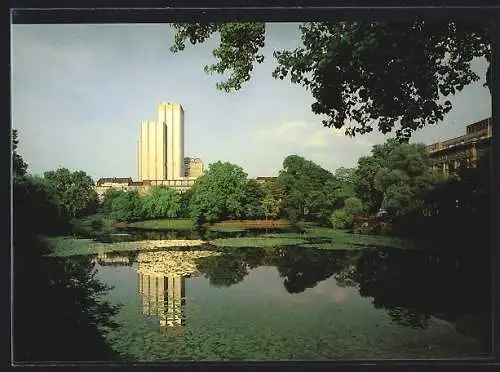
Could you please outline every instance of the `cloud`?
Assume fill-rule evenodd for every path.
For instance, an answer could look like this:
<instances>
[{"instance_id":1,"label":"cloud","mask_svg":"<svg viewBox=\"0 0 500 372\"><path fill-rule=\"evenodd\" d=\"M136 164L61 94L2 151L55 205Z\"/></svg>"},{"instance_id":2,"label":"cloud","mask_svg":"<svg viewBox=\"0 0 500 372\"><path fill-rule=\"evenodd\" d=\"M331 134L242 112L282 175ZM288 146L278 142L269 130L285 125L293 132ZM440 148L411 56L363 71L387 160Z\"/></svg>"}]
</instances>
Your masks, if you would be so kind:
<instances>
[{"instance_id":1,"label":"cloud","mask_svg":"<svg viewBox=\"0 0 500 372\"><path fill-rule=\"evenodd\" d=\"M310 147L317 148L323 148L328 146L326 134L318 131L314 131L305 142L306 145Z\"/></svg>"},{"instance_id":2,"label":"cloud","mask_svg":"<svg viewBox=\"0 0 500 372\"><path fill-rule=\"evenodd\" d=\"M352 138L345 135L345 129L327 128L315 123L312 124L301 121L284 122L276 126L264 129L259 129L256 134L256 138L260 141L271 141L281 143L295 144L306 147L319 149L341 143L352 144L359 147L370 147L374 144L360 136Z\"/></svg>"},{"instance_id":3,"label":"cloud","mask_svg":"<svg viewBox=\"0 0 500 372\"><path fill-rule=\"evenodd\" d=\"M259 140L276 141L284 143L303 145L310 148L324 148L328 146L328 133L329 129L326 130L322 127L317 127L313 124L309 124L302 121L292 121L290 122L284 122L271 128L261 129L257 131L257 139Z\"/></svg>"},{"instance_id":4,"label":"cloud","mask_svg":"<svg viewBox=\"0 0 500 372\"><path fill-rule=\"evenodd\" d=\"M312 289L312 292L327 299L330 303L339 303L344 302L347 298L349 294L349 290L344 288L337 287L331 288L330 287L328 282L322 282Z\"/></svg>"},{"instance_id":5,"label":"cloud","mask_svg":"<svg viewBox=\"0 0 500 372\"><path fill-rule=\"evenodd\" d=\"M257 139L260 140L276 141L277 140L281 142L291 143L295 143L300 141L302 135L307 129L307 124L303 122L283 122L277 126L265 129L261 129L257 131Z\"/></svg>"},{"instance_id":6,"label":"cloud","mask_svg":"<svg viewBox=\"0 0 500 372\"><path fill-rule=\"evenodd\" d=\"M315 121L308 122L304 121L287 121L257 129L252 139L256 142L255 146L259 148L259 152L252 155L255 161L258 157L261 164L269 164L269 158L284 159L287 155L295 154L312 161L326 169L332 171L341 166L350 167L355 166L359 157L368 154L374 142L372 136L366 135L352 138L345 135L345 129L327 128ZM278 173L278 168L271 173ZM260 173L261 169L254 172Z\"/></svg>"}]
</instances>

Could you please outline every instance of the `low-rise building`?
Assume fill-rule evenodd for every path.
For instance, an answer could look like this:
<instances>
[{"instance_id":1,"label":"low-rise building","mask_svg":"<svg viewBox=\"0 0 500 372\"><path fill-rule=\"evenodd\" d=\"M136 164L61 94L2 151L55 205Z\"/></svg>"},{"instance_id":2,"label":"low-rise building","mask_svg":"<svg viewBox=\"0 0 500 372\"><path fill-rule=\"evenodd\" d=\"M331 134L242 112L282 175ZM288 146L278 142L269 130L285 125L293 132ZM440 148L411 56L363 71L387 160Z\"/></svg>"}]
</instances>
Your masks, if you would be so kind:
<instances>
[{"instance_id":1,"label":"low-rise building","mask_svg":"<svg viewBox=\"0 0 500 372\"><path fill-rule=\"evenodd\" d=\"M278 177L268 177L258 176L260 177L256 177L255 180L257 183L262 184L266 182L275 182L277 178Z\"/></svg>"},{"instance_id":2,"label":"low-rise building","mask_svg":"<svg viewBox=\"0 0 500 372\"><path fill-rule=\"evenodd\" d=\"M447 175L452 174L462 167L475 167L477 160L483 151L487 150L491 146L492 124L491 117L472 124L466 126L466 134L461 136L432 144L427 147L431 163L434 169L440 170L443 174Z\"/></svg>"},{"instance_id":3,"label":"low-rise building","mask_svg":"<svg viewBox=\"0 0 500 372\"><path fill-rule=\"evenodd\" d=\"M99 198L103 199L104 195L109 189L113 189L123 191L128 191L129 185L133 182L131 177L122 178L116 177L110 178L100 178L96 183L94 188L99 197Z\"/></svg>"},{"instance_id":4,"label":"low-rise building","mask_svg":"<svg viewBox=\"0 0 500 372\"><path fill-rule=\"evenodd\" d=\"M185 174L183 175L187 178L191 179L195 179L199 177L203 174L204 168L203 161L199 158L184 157L184 168Z\"/></svg>"},{"instance_id":5,"label":"low-rise building","mask_svg":"<svg viewBox=\"0 0 500 372\"><path fill-rule=\"evenodd\" d=\"M111 189L119 191L136 191L141 195L147 193L150 187L161 186L171 188L178 192L183 193L192 187L195 183L195 179L187 179L187 178L175 180L158 180L134 181L130 178L102 178L96 183L95 190L101 200L103 199L106 192Z\"/></svg>"},{"instance_id":6,"label":"low-rise building","mask_svg":"<svg viewBox=\"0 0 500 372\"><path fill-rule=\"evenodd\" d=\"M191 179L183 178L184 179L164 180L153 180L143 181L144 187L161 186L171 188L181 193L185 192L193 186L195 182L195 179Z\"/></svg>"}]
</instances>

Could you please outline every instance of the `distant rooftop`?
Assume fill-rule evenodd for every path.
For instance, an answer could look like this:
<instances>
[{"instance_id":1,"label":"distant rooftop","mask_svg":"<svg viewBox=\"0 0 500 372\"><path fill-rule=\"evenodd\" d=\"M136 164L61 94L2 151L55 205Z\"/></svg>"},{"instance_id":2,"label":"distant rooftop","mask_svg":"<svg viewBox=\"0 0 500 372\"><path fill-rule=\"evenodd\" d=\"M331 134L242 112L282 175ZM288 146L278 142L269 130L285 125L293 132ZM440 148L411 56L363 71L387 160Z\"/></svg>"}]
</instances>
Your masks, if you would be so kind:
<instances>
[{"instance_id":1,"label":"distant rooftop","mask_svg":"<svg viewBox=\"0 0 500 372\"><path fill-rule=\"evenodd\" d=\"M110 178L101 178L96 182L97 186L100 186L105 183L115 183L128 184L132 182L132 178L130 177L123 178L117 177L112 177Z\"/></svg>"},{"instance_id":2,"label":"distant rooftop","mask_svg":"<svg viewBox=\"0 0 500 372\"><path fill-rule=\"evenodd\" d=\"M278 178L275 176L260 176L255 178L256 181L262 181L260 182L267 181L274 181Z\"/></svg>"},{"instance_id":3,"label":"distant rooftop","mask_svg":"<svg viewBox=\"0 0 500 372\"><path fill-rule=\"evenodd\" d=\"M427 146L428 151L431 152L439 151L444 149L458 145L462 145L467 144L477 139L491 136L491 118L487 118L477 122L470 124L466 126L466 134L453 138L440 141Z\"/></svg>"}]
</instances>

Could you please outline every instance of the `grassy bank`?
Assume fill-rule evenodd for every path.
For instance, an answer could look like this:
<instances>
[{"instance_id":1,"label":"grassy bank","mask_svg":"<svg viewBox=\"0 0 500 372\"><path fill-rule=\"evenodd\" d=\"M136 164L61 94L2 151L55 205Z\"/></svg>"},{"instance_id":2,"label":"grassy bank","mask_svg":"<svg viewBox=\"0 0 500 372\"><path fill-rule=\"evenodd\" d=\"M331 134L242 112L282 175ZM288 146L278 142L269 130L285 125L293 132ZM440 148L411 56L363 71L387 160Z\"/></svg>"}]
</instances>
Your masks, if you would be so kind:
<instances>
[{"instance_id":1,"label":"grassy bank","mask_svg":"<svg viewBox=\"0 0 500 372\"><path fill-rule=\"evenodd\" d=\"M168 248L200 247L206 243L200 240L149 240L130 242L104 243L96 242L89 239L77 239L69 237L41 237L52 253L48 256L62 257L95 254L122 251L150 251Z\"/></svg>"},{"instance_id":2,"label":"grassy bank","mask_svg":"<svg viewBox=\"0 0 500 372\"><path fill-rule=\"evenodd\" d=\"M130 228L139 228L155 230L155 229L162 230L191 230L196 228L196 225L194 221L189 219L160 219L156 220L147 220L128 223L122 222L114 224L116 227L121 228L125 227Z\"/></svg>"},{"instance_id":3,"label":"grassy bank","mask_svg":"<svg viewBox=\"0 0 500 372\"><path fill-rule=\"evenodd\" d=\"M260 248L267 247L290 246L303 244L307 242L306 240L298 238L278 237L243 237L239 238L222 238L211 241L209 243L217 247L253 247Z\"/></svg>"},{"instance_id":4,"label":"grassy bank","mask_svg":"<svg viewBox=\"0 0 500 372\"><path fill-rule=\"evenodd\" d=\"M290 222L286 220L282 219L278 220L273 220L227 220L215 223L210 225L206 223L205 227L213 229L224 228L256 229L277 228L290 228L291 226Z\"/></svg>"},{"instance_id":5,"label":"grassy bank","mask_svg":"<svg viewBox=\"0 0 500 372\"><path fill-rule=\"evenodd\" d=\"M94 237L98 235L107 234L111 234L116 232L115 225L114 227L116 221L110 218L103 214L95 214L84 218L74 219L71 222L72 228L72 232L77 235L88 237Z\"/></svg>"},{"instance_id":6,"label":"grassy bank","mask_svg":"<svg viewBox=\"0 0 500 372\"><path fill-rule=\"evenodd\" d=\"M300 222L297 226L302 230L298 232L287 232L269 233L256 236L222 237L206 242L195 240L172 240L162 237L170 240L148 240L132 242L125 241L110 243L101 243L86 239L78 239L58 238L52 239L50 244L56 256L65 256L116 251L125 251L157 249L184 245L183 243L199 245L207 243L219 248L240 247L252 247L261 248L268 247L291 246L332 250L346 250L361 249L369 247L388 247L404 249L411 249L416 247L413 243L405 239L390 236L353 234L346 230L337 230L327 227L320 227L311 223ZM193 230L197 227L193 220L187 219L172 219L150 220L128 223L118 223L101 215L96 215L83 219L74 221L74 229L76 234L87 238L95 238L102 234L118 232L115 228L125 227L149 230ZM290 222L283 220L228 220L205 226L209 231L222 232L244 232L253 229L268 229L291 228Z\"/></svg>"},{"instance_id":7,"label":"grassy bank","mask_svg":"<svg viewBox=\"0 0 500 372\"><path fill-rule=\"evenodd\" d=\"M300 234L301 237L310 238L317 238L328 239L330 244L351 245L363 247L378 246L390 247L408 249L416 248L412 242L406 239L395 237L379 235L367 235L351 233L346 230L339 230L323 227L304 227L304 234Z\"/></svg>"},{"instance_id":8,"label":"grassy bank","mask_svg":"<svg viewBox=\"0 0 500 372\"><path fill-rule=\"evenodd\" d=\"M236 237L215 239L209 243L217 247L268 247L291 246L298 246L306 248L311 248L331 250L345 250L362 249L372 247L387 247L403 249L412 249L416 247L410 242L402 239L387 237L352 234L345 231L334 230L332 231L321 230L319 231L310 231L303 233L289 233L265 234L259 237Z\"/></svg>"},{"instance_id":9,"label":"grassy bank","mask_svg":"<svg viewBox=\"0 0 500 372\"><path fill-rule=\"evenodd\" d=\"M246 229L287 228L291 227L289 221L285 220L227 220L210 224L206 223L201 227L215 231L243 231ZM197 227L195 222L190 219L159 219L157 220L149 220L127 223L123 222L114 224L117 227L123 227L166 230L170 229L179 230L187 230L194 229Z\"/></svg>"}]
</instances>

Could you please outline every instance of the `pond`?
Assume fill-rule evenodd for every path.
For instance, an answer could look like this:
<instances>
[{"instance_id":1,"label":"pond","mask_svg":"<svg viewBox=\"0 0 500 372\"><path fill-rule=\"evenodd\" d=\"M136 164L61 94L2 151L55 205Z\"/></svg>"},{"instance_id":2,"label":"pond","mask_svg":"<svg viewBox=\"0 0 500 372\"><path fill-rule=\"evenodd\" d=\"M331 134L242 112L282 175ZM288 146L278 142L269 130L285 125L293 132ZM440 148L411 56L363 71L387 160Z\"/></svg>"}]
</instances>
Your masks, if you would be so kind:
<instances>
[{"instance_id":1,"label":"pond","mask_svg":"<svg viewBox=\"0 0 500 372\"><path fill-rule=\"evenodd\" d=\"M101 253L92 257L100 281L113 287L106 297L111 303L123 305L115 318L119 326L106 336L109 343L117 352L139 361L182 360L280 360L413 359L433 359L482 358L490 356L490 323L491 295L487 269L479 276L473 264L443 254L381 247L352 250L323 250L301 247L247 248L225 248L219 251L208 244L195 249L142 252Z\"/></svg>"}]
</instances>

